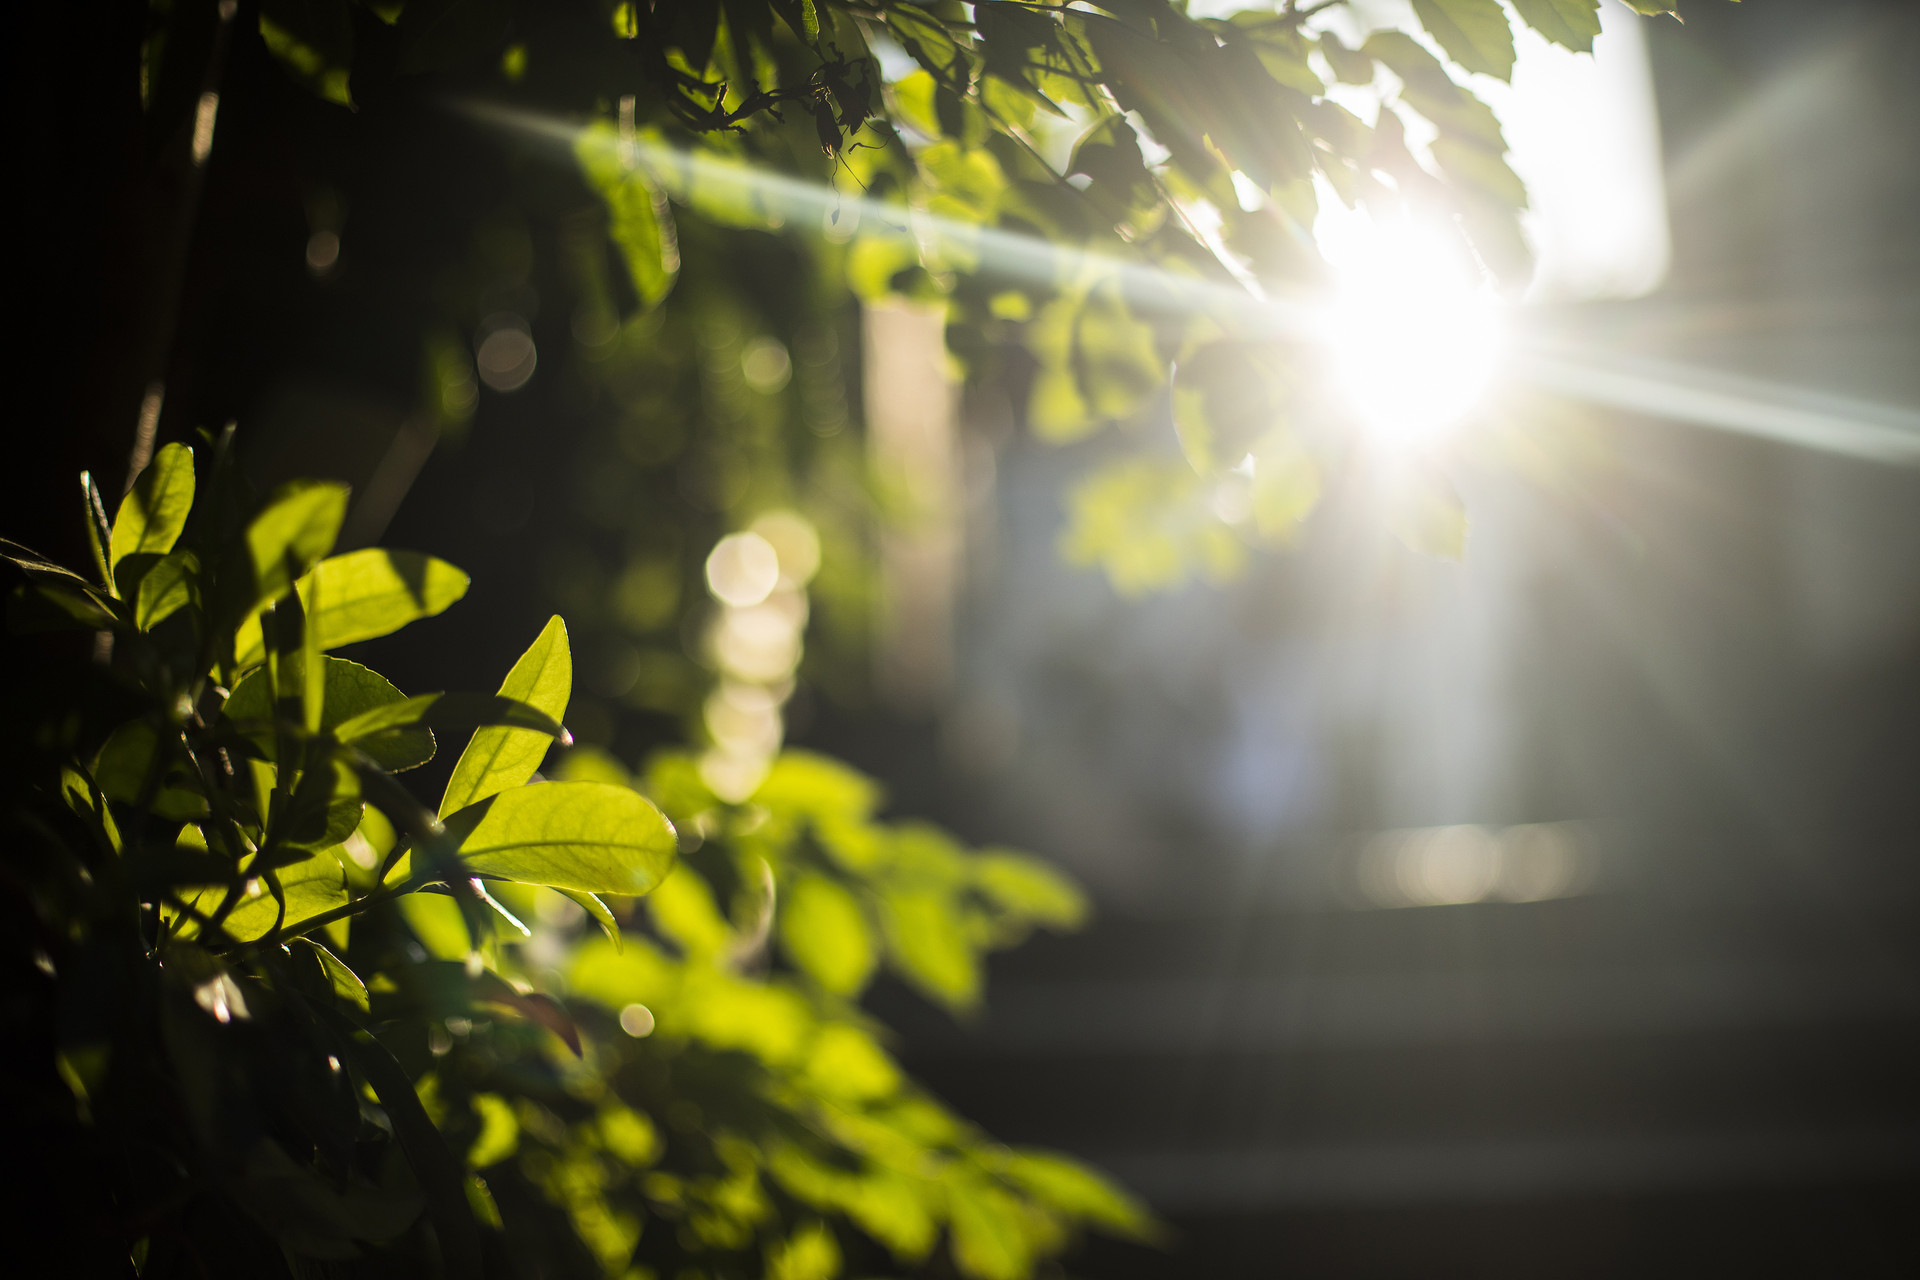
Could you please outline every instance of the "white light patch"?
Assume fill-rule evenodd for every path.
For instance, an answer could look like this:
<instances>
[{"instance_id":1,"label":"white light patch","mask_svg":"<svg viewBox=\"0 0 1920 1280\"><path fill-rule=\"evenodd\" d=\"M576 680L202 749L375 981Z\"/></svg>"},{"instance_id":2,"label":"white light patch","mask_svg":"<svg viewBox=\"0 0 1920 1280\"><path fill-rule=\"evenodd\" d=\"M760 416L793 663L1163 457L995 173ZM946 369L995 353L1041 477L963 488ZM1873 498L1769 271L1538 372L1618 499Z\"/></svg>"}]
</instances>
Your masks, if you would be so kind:
<instances>
[{"instance_id":1,"label":"white light patch","mask_svg":"<svg viewBox=\"0 0 1920 1280\"><path fill-rule=\"evenodd\" d=\"M1555 301L1643 296L1659 285L1668 269L1670 246L1657 114L1640 19L1615 0L1604 0L1601 9L1602 30L1589 57L1550 43L1523 24L1515 23L1516 61L1511 86L1483 75L1472 78L1471 88L1496 111L1510 148L1509 163L1528 188L1530 209L1522 218L1538 259L1528 300Z\"/></svg>"},{"instance_id":2,"label":"white light patch","mask_svg":"<svg viewBox=\"0 0 1920 1280\"><path fill-rule=\"evenodd\" d=\"M1441 229L1404 216L1374 215L1325 200L1315 224L1316 241L1340 280L1329 333L1337 372L1357 412L1380 445L1397 450L1425 448L1472 409L1493 376L1503 344L1497 303L1456 241Z\"/></svg>"}]
</instances>

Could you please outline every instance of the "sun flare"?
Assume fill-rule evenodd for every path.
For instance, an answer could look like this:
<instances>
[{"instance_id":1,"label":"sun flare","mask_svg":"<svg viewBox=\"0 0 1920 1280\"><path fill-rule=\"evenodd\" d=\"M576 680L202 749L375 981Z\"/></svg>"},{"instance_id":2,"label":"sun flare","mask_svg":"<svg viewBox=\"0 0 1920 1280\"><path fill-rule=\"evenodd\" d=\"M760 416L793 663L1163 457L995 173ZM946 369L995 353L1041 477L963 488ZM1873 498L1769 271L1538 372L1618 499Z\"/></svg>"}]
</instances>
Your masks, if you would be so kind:
<instances>
[{"instance_id":1,"label":"sun flare","mask_svg":"<svg viewBox=\"0 0 1920 1280\"><path fill-rule=\"evenodd\" d=\"M1499 303L1454 239L1408 219L1389 219L1342 211L1338 218L1322 218L1315 232L1340 281L1328 331L1339 382L1376 443L1396 451L1429 447L1473 410L1497 371L1505 342Z\"/></svg>"}]
</instances>

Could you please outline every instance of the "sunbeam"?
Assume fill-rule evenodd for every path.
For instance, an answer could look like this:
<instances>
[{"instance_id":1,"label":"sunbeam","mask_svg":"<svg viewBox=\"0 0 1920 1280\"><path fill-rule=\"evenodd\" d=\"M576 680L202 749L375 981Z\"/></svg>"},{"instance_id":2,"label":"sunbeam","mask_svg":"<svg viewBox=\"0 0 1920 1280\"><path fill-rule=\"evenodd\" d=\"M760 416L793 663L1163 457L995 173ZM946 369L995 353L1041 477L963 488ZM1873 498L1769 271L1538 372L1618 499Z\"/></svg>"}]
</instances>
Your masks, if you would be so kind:
<instances>
[{"instance_id":1,"label":"sunbeam","mask_svg":"<svg viewBox=\"0 0 1920 1280\"><path fill-rule=\"evenodd\" d=\"M1384 438L1413 448L1426 447L1436 430L1466 415L1496 374L1498 318L1465 287L1451 287L1444 316L1419 312L1420 331L1381 335L1382 317L1407 317L1406 281L1431 283L1446 276L1446 263L1423 263L1417 238L1381 236L1353 245L1342 268L1351 286L1332 299L1291 299L1136 263L1031 236L853 195L822 184L636 137L619 143L676 200L752 206L798 225L834 226L909 243L934 258L972 264L981 273L1052 286L1110 284L1128 304L1149 312L1207 314L1239 337L1302 340L1328 345L1361 417ZM1562 340L1509 324L1514 333L1498 374L1572 400L1877 463L1920 467L1920 411L1832 396L1702 368L1568 348ZM558 117L469 100L458 108L476 120L573 148L587 134L585 127ZM1393 301L1375 296L1391 286Z\"/></svg>"}]
</instances>

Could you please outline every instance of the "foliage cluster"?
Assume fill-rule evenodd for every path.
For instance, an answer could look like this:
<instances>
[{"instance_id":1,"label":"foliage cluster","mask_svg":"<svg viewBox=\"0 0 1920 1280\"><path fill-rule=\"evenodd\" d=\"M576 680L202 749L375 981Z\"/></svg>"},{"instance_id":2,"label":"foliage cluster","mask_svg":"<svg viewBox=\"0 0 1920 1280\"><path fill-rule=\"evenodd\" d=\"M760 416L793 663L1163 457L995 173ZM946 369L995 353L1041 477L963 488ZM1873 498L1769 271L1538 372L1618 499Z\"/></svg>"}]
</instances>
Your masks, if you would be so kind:
<instances>
[{"instance_id":1,"label":"foliage cluster","mask_svg":"<svg viewBox=\"0 0 1920 1280\"><path fill-rule=\"evenodd\" d=\"M331 652L449 608L466 592L466 575L434 557L377 549L330 555L347 500L338 484L293 483L254 505L232 467L228 433L197 476L193 449L167 445L106 525L93 517L97 574L87 578L5 543L25 582L12 598L15 624L98 631L112 654L52 698L9 785L8 865L35 929L33 1012L52 1026L52 1056L34 1099L110 1176L89 1191L98 1230L145 1274L260 1274L276 1245L295 1274L333 1274L353 1259L472 1276L519 1261L535 1274L837 1276L844 1267L918 1266L943 1243L958 1273L989 1280L1026 1276L1082 1223L1139 1234L1144 1214L1094 1175L1059 1157L995 1146L905 1079L856 1001L883 963L956 1010L977 1001L981 953L1082 917L1078 892L1039 864L1008 852L969 853L932 828L878 822L874 784L823 758L789 752L744 804L717 799L685 755L662 755L639 787L603 752L563 755L551 781L538 777L571 695L571 649L556 617L491 694L403 694L374 671ZM448 735L471 734L434 812L393 777L426 762Z\"/></svg>"}]
</instances>

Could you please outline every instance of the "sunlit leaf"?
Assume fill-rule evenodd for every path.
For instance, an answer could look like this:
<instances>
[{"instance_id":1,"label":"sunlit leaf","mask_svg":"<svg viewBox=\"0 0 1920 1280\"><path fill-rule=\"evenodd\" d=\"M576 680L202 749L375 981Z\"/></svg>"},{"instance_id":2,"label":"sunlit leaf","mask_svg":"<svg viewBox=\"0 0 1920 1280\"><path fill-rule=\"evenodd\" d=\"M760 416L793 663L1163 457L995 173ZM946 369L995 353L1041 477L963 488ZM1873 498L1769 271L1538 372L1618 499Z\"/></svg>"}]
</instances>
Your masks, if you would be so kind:
<instances>
[{"instance_id":1,"label":"sunlit leaf","mask_svg":"<svg viewBox=\"0 0 1920 1280\"><path fill-rule=\"evenodd\" d=\"M1502 80L1510 79L1515 57L1512 33L1505 13L1498 0L1412 0L1414 9L1422 24L1453 60L1469 71L1490 74Z\"/></svg>"},{"instance_id":2,"label":"sunlit leaf","mask_svg":"<svg viewBox=\"0 0 1920 1280\"><path fill-rule=\"evenodd\" d=\"M552 745L551 735L528 729L488 726L477 729L455 766L438 810L442 817L492 795L529 781ZM571 694L572 662L565 623L555 615L511 669L497 692L501 696L527 705L557 721L563 717Z\"/></svg>"},{"instance_id":3,"label":"sunlit leaf","mask_svg":"<svg viewBox=\"0 0 1920 1280\"><path fill-rule=\"evenodd\" d=\"M1060 1155L1024 1149L1010 1154L999 1171L1008 1180L1037 1196L1050 1207L1089 1219L1127 1236L1145 1240L1153 1237L1153 1221L1147 1209L1093 1171Z\"/></svg>"},{"instance_id":4,"label":"sunlit leaf","mask_svg":"<svg viewBox=\"0 0 1920 1280\"><path fill-rule=\"evenodd\" d=\"M821 875L801 874L787 891L779 909L778 924L782 946L800 969L827 990L839 994L852 994L864 987L876 964L874 945L864 912L853 895L837 882Z\"/></svg>"},{"instance_id":5,"label":"sunlit leaf","mask_svg":"<svg viewBox=\"0 0 1920 1280\"><path fill-rule=\"evenodd\" d=\"M386 679L363 665L328 655L323 658L325 689L321 732L338 732L342 725L406 702L406 696ZM408 726L365 736L360 749L384 769L395 772L425 764L435 753L434 734L416 721ZM271 690L264 667L248 675L235 687L223 710L228 718L238 722L264 723L272 719L274 712ZM304 683L304 658L290 658L292 680ZM255 739L269 754L273 749L273 734L260 730Z\"/></svg>"},{"instance_id":6,"label":"sunlit leaf","mask_svg":"<svg viewBox=\"0 0 1920 1280\"><path fill-rule=\"evenodd\" d=\"M336 995L354 1005L364 1012L370 1007L366 984L332 950L310 938L299 938L290 943L292 947L308 949L318 960L331 983Z\"/></svg>"},{"instance_id":7,"label":"sunlit leaf","mask_svg":"<svg viewBox=\"0 0 1920 1280\"><path fill-rule=\"evenodd\" d=\"M1522 20L1547 39L1576 51L1591 52L1593 39L1600 33L1599 0L1511 0L1513 7Z\"/></svg>"},{"instance_id":8,"label":"sunlit leaf","mask_svg":"<svg viewBox=\"0 0 1920 1280\"><path fill-rule=\"evenodd\" d=\"M347 903L348 893L341 864L331 851L323 849L274 872L286 902L282 928L288 928ZM262 876L250 878L243 898L225 920L223 928L240 942L259 939L273 929L281 907ZM197 905L203 910L209 910L219 902L224 890L203 891Z\"/></svg>"},{"instance_id":9,"label":"sunlit leaf","mask_svg":"<svg viewBox=\"0 0 1920 1280\"><path fill-rule=\"evenodd\" d=\"M1102 566L1117 592L1129 596L1180 584L1196 573L1216 582L1233 577L1245 563L1246 550L1207 502L1206 482L1182 461L1126 457L1083 478L1069 495L1070 519L1061 539L1061 551L1071 563Z\"/></svg>"},{"instance_id":10,"label":"sunlit leaf","mask_svg":"<svg viewBox=\"0 0 1920 1280\"><path fill-rule=\"evenodd\" d=\"M472 1105L481 1122L480 1130L468 1151L467 1162L471 1168L482 1169L506 1159L517 1150L520 1129L511 1103L498 1094L480 1093L473 1096Z\"/></svg>"},{"instance_id":11,"label":"sunlit leaf","mask_svg":"<svg viewBox=\"0 0 1920 1280\"><path fill-rule=\"evenodd\" d=\"M182 608L198 603L199 559L190 551L180 549L167 554L142 575L137 586L134 614L135 626L148 632Z\"/></svg>"},{"instance_id":12,"label":"sunlit leaf","mask_svg":"<svg viewBox=\"0 0 1920 1280\"><path fill-rule=\"evenodd\" d=\"M123 500L113 523L108 561L115 570L129 555L142 554L164 555L171 550L185 526L194 501L195 479L192 449L184 444L174 443L161 447Z\"/></svg>"},{"instance_id":13,"label":"sunlit leaf","mask_svg":"<svg viewBox=\"0 0 1920 1280\"><path fill-rule=\"evenodd\" d=\"M664 195L633 158L631 145L623 145L615 126L598 120L581 131L574 144L575 155L588 181L604 202L608 212L608 234L619 250L643 310L658 304L670 292L679 267L679 256L670 207Z\"/></svg>"},{"instance_id":14,"label":"sunlit leaf","mask_svg":"<svg viewBox=\"0 0 1920 1280\"><path fill-rule=\"evenodd\" d=\"M297 481L281 487L246 529L246 542L253 567L254 587L250 610L290 592L292 584L332 548L346 510L348 491L344 484L318 481Z\"/></svg>"},{"instance_id":15,"label":"sunlit leaf","mask_svg":"<svg viewBox=\"0 0 1920 1280\"><path fill-rule=\"evenodd\" d=\"M1086 900L1074 883L1043 863L1017 854L997 852L982 854L973 861L975 880L981 891L1003 909L1030 920L1057 928L1075 928L1084 922L1087 912Z\"/></svg>"},{"instance_id":16,"label":"sunlit leaf","mask_svg":"<svg viewBox=\"0 0 1920 1280\"><path fill-rule=\"evenodd\" d=\"M466 594L469 576L449 563L418 552L368 548L321 560L299 585L325 650L392 633L416 620L439 614Z\"/></svg>"},{"instance_id":17,"label":"sunlit leaf","mask_svg":"<svg viewBox=\"0 0 1920 1280\"><path fill-rule=\"evenodd\" d=\"M1021 1205L1013 1196L985 1179L957 1176L948 1180L952 1256L961 1273L976 1280L1023 1280L1032 1268L1032 1250Z\"/></svg>"},{"instance_id":18,"label":"sunlit leaf","mask_svg":"<svg viewBox=\"0 0 1920 1280\"><path fill-rule=\"evenodd\" d=\"M767 1250L765 1280L832 1280L841 1273L841 1253L832 1233L825 1223L815 1221L802 1226L787 1239L770 1245Z\"/></svg>"},{"instance_id":19,"label":"sunlit leaf","mask_svg":"<svg viewBox=\"0 0 1920 1280\"><path fill-rule=\"evenodd\" d=\"M895 1092L902 1082L900 1070L869 1034L854 1026L836 1024L821 1027L809 1051L806 1071L808 1082L826 1096L863 1102Z\"/></svg>"},{"instance_id":20,"label":"sunlit leaf","mask_svg":"<svg viewBox=\"0 0 1920 1280\"><path fill-rule=\"evenodd\" d=\"M673 866L677 839L671 824L649 801L630 789L600 783L556 782L521 787L492 796L449 817L448 834L466 868L475 874L590 893L637 895L651 891Z\"/></svg>"},{"instance_id":21,"label":"sunlit leaf","mask_svg":"<svg viewBox=\"0 0 1920 1280\"><path fill-rule=\"evenodd\" d=\"M681 866L664 880L648 899L647 908L658 929L690 957L705 960L718 956L730 947L734 940L734 932L715 902L706 880L689 867Z\"/></svg>"},{"instance_id":22,"label":"sunlit leaf","mask_svg":"<svg viewBox=\"0 0 1920 1280\"><path fill-rule=\"evenodd\" d=\"M886 932L889 958L904 977L921 991L953 1007L971 1007L979 996L979 968L961 921L947 896L929 890L898 888L884 893Z\"/></svg>"}]
</instances>

